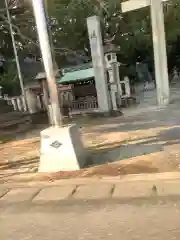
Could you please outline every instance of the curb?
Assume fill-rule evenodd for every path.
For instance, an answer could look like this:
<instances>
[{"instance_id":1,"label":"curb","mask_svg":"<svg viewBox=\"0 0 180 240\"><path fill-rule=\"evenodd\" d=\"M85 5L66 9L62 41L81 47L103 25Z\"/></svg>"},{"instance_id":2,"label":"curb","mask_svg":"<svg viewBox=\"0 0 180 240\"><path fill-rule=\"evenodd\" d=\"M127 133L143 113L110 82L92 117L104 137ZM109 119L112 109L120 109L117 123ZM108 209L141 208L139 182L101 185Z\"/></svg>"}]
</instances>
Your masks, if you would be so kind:
<instances>
[{"instance_id":1,"label":"curb","mask_svg":"<svg viewBox=\"0 0 180 240\"><path fill-rule=\"evenodd\" d=\"M163 174L151 174L135 175L125 176L121 178L83 179L73 179L55 182L54 183L44 184L39 185L37 182L32 185L17 186L10 186L4 185L0 187L0 204L9 204L26 203L37 204L56 203L64 201L69 201L75 202L81 200L85 201L96 200L112 200L125 201L139 199L157 199L167 197L180 197L180 173L167 173Z\"/></svg>"},{"instance_id":2,"label":"curb","mask_svg":"<svg viewBox=\"0 0 180 240\"><path fill-rule=\"evenodd\" d=\"M5 188L11 188L32 187L36 186L43 187L57 186L66 185L83 185L91 183L117 183L143 181L167 180L176 180L176 181L180 180L180 172L164 172L166 173L161 173L141 174L136 174L122 175L118 177L97 177L85 178L87 177L81 178L73 178L57 180L43 181L28 181L23 182L22 179L18 182L8 182L1 184L0 183L0 187L2 186Z\"/></svg>"}]
</instances>

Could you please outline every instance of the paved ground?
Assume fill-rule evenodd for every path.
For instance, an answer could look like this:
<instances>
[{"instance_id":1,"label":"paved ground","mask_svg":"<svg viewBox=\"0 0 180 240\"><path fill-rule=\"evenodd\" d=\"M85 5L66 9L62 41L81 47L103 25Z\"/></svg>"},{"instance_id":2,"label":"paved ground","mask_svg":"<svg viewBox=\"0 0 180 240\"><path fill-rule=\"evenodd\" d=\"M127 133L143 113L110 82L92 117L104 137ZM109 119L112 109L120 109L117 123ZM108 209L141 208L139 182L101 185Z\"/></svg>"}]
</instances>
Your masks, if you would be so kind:
<instances>
[{"instance_id":1,"label":"paved ground","mask_svg":"<svg viewBox=\"0 0 180 240\"><path fill-rule=\"evenodd\" d=\"M21 187L14 185L2 185L0 189L0 239L5 240L39 240L60 239L64 240L79 239L93 240L100 239L106 240L110 239L139 240L162 240L179 239L180 233L180 173L167 174L162 174L125 177L120 180L118 179L95 180L90 179L86 181L82 179L76 182L73 180L66 180L54 183L49 183L47 186L42 184L38 185L37 183L28 188L27 186Z\"/></svg>"},{"instance_id":2,"label":"paved ground","mask_svg":"<svg viewBox=\"0 0 180 240\"><path fill-rule=\"evenodd\" d=\"M125 204L120 204L117 202L103 200L99 202L91 203L75 203L67 202L66 204L29 206L10 206L6 208L0 208L0 232L1 240L47 240L52 239L65 240L72 240L76 239L81 240L105 240L112 239L117 240L121 239L126 240L172 240L179 239L180 235L180 206L179 201L175 202L168 199L165 201L159 201L153 202L149 201L141 202L128 202Z\"/></svg>"},{"instance_id":3,"label":"paved ground","mask_svg":"<svg viewBox=\"0 0 180 240\"><path fill-rule=\"evenodd\" d=\"M180 150L179 146L180 138L180 113L179 108L180 104L180 86L176 86L172 88L172 103L164 109L156 108L156 94L155 90L151 90L145 93L141 92L139 95L140 103L138 107L124 111L124 117L90 120L78 123L82 134L83 141L92 158L91 163L92 167L78 172L70 173L60 173L54 176L45 176L44 180L50 180L74 177L119 176L125 174L152 173L174 171L179 171L180 167ZM1 156L0 165L0 183L19 181L23 180L26 181L37 180L36 172L38 167L40 142L39 141L39 132L37 130L29 134L21 136L23 139L19 137L12 141L0 144L0 152Z\"/></svg>"}]
</instances>

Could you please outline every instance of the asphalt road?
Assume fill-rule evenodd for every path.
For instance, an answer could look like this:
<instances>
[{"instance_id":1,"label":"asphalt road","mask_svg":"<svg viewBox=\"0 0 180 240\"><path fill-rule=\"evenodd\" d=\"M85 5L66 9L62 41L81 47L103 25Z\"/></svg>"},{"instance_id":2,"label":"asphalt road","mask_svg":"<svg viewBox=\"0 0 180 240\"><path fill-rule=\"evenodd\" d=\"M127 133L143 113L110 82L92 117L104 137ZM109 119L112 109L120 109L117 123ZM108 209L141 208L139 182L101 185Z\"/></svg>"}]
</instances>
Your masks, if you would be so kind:
<instances>
[{"instance_id":1,"label":"asphalt road","mask_svg":"<svg viewBox=\"0 0 180 240\"><path fill-rule=\"evenodd\" d=\"M25 206L18 206L0 207L0 240L74 240L76 239L81 240L85 239L86 240L107 240L111 239L116 240L171 240L180 239L180 203L171 201L151 203L147 202L134 202L127 204L123 204L112 202L107 202L103 201L98 203L67 203L55 205Z\"/></svg>"}]
</instances>

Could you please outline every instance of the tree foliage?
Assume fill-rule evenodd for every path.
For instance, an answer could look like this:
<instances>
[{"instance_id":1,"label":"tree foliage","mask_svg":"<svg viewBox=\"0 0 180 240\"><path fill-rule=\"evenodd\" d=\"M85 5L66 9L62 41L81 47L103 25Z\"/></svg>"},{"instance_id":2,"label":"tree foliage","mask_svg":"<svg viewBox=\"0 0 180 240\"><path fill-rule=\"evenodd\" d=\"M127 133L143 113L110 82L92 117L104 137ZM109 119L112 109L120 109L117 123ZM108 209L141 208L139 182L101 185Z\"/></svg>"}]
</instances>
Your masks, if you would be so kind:
<instances>
[{"instance_id":1,"label":"tree foliage","mask_svg":"<svg viewBox=\"0 0 180 240\"><path fill-rule=\"evenodd\" d=\"M89 44L86 21L87 17L94 15L100 16L102 25L102 33L104 40L109 39L116 45L120 47L119 57L119 61L125 63L134 64L139 55L146 59L152 66L153 60L153 52L151 26L150 13L150 7L127 13L122 14L120 4L123 0L46 0L47 19L56 58L60 61L60 66L65 63L64 54L76 52L90 56ZM31 2L27 0L9 0L9 6L12 18L13 28L19 55L24 56L30 55L36 58L41 57ZM167 46L169 67L170 71L174 65L180 67L180 52L179 48L180 32L180 0L174 0L164 3L165 26L166 30ZM0 53L9 58L13 56L12 45L5 11L3 11L3 0L0 4L1 9L0 14Z\"/></svg>"},{"instance_id":2,"label":"tree foliage","mask_svg":"<svg viewBox=\"0 0 180 240\"><path fill-rule=\"evenodd\" d=\"M147 8L131 12L122 14L120 4L123 1L117 0L47 0L48 11L49 15L54 21L54 25L51 25L51 28L53 36L54 45L58 48L65 47L74 50L82 50L89 49L89 45L86 22L86 18L93 15L99 15L102 21L102 28L103 36L111 39L113 43L120 47L119 61L133 64L139 55L140 55L152 64L153 60L153 56L152 35L150 13L150 8ZM167 42L168 57L172 56L172 51L175 47L180 35L180 14L179 16L180 8L180 0L175 0L164 3L164 7L165 23ZM176 64L176 62L171 60L170 66ZM91 54L89 50L87 54Z\"/></svg>"},{"instance_id":3,"label":"tree foliage","mask_svg":"<svg viewBox=\"0 0 180 240\"><path fill-rule=\"evenodd\" d=\"M8 62L5 64L5 68L3 72L3 73L0 74L0 87L1 85L3 89L3 93L6 94L8 93L11 96L19 95L20 91L19 82L16 69L16 65L15 62Z\"/></svg>"}]
</instances>

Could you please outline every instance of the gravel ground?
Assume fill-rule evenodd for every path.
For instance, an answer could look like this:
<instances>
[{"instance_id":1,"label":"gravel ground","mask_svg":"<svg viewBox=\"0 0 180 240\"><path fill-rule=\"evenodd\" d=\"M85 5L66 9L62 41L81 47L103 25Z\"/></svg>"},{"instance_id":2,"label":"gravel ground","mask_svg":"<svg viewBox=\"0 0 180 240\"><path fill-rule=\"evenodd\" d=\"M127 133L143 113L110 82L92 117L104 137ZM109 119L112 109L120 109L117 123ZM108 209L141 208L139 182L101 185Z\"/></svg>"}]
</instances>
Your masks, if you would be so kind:
<instances>
[{"instance_id":1,"label":"gravel ground","mask_svg":"<svg viewBox=\"0 0 180 240\"><path fill-rule=\"evenodd\" d=\"M156 108L155 91L153 90L140 94L138 98L143 99L137 108L129 109L125 111L125 115L121 117L105 119L90 120L80 124L83 142L88 150L91 154L90 168L75 172L60 173L48 176L39 176L44 180L74 177L112 176L117 176L121 174L154 173L158 172L179 171L180 167L180 150L179 146L180 140L180 113L179 109L180 97L180 88L172 88L173 96L173 103L164 109ZM36 174L38 164L40 143L39 142L39 130L36 130L20 137L16 136L15 140L0 144L0 152L1 156L0 169L0 182L13 181L24 179L28 181L39 178Z\"/></svg>"}]
</instances>

